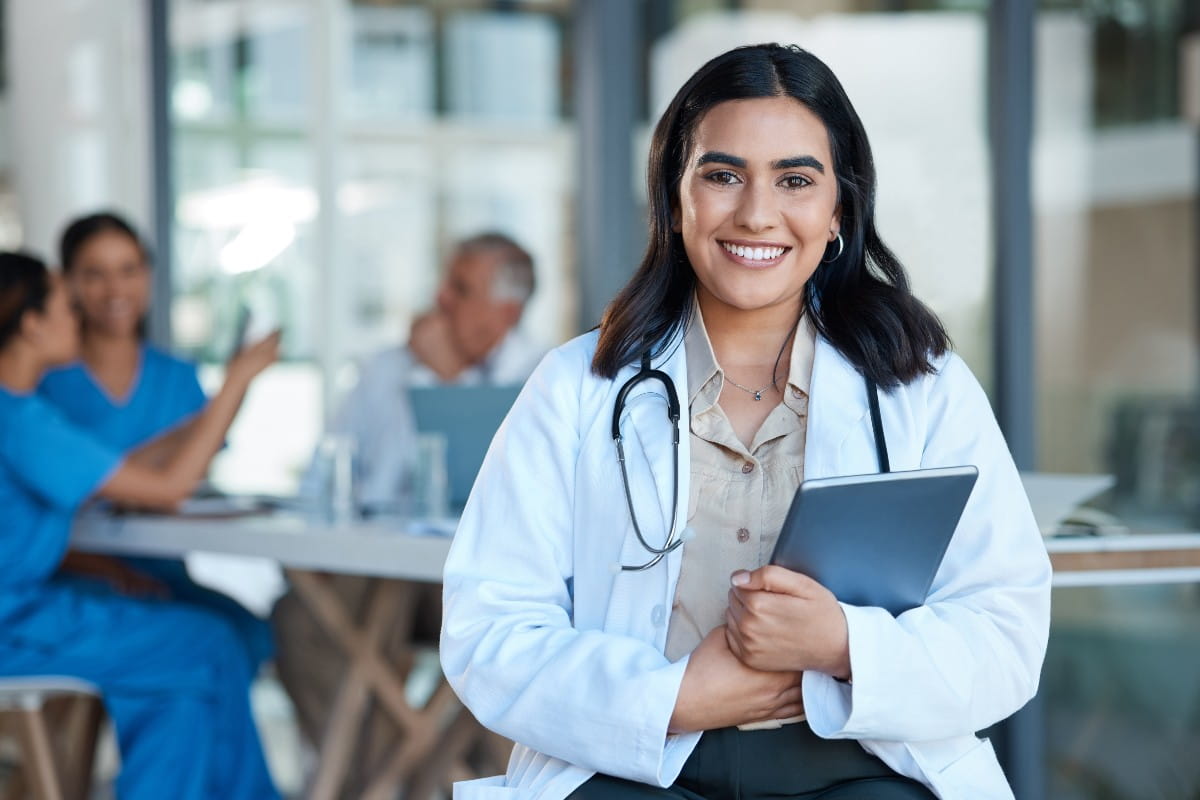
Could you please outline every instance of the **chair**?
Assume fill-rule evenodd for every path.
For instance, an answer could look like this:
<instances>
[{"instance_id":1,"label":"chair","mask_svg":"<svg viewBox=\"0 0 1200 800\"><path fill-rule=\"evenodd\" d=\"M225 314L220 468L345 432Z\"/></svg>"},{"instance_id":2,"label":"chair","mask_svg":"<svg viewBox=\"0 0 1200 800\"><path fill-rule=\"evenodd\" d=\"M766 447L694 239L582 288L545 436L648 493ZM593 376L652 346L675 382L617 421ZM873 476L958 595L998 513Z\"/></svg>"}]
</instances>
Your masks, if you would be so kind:
<instances>
[{"instance_id":1,"label":"chair","mask_svg":"<svg viewBox=\"0 0 1200 800\"><path fill-rule=\"evenodd\" d=\"M96 746L104 711L97 689L86 681L64 676L0 677L0 727L15 732L21 758L4 795L4 799L31 796L40 800L84 800L88 795Z\"/></svg>"}]
</instances>

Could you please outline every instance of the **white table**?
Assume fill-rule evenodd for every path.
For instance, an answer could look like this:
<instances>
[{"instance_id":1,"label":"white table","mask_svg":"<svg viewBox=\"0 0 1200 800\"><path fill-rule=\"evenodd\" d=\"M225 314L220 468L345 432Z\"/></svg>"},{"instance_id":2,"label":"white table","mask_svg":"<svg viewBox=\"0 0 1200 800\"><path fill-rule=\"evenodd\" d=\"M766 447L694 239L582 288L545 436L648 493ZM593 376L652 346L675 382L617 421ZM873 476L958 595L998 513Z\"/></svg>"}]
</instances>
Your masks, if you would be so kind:
<instances>
[{"instance_id":1,"label":"white table","mask_svg":"<svg viewBox=\"0 0 1200 800\"><path fill-rule=\"evenodd\" d=\"M284 513L177 517L150 515L113 516L89 513L80 516L73 531L72 546L80 550L111 554L179 558L192 551L271 558L286 568L367 575L425 582L439 582L450 543L449 536L411 533L402 520L386 520L333 525L321 523L301 514ZM450 530L454 521L443 521L439 528Z\"/></svg>"},{"instance_id":2,"label":"white table","mask_svg":"<svg viewBox=\"0 0 1200 800\"><path fill-rule=\"evenodd\" d=\"M1058 587L1177 583L1200 582L1200 533L1179 533L1111 535L1052 538L1045 540L1054 569L1053 584Z\"/></svg>"},{"instance_id":3,"label":"white table","mask_svg":"<svg viewBox=\"0 0 1200 800\"><path fill-rule=\"evenodd\" d=\"M450 543L450 537L407 532L402 521L356 522L340 526L317 523L299 514L273 514L232 517L197 518L154 516L113 517L83 514L76 526L72 545L81 550L103 553L178 558L192 551L264 557L278 560L285 568L387 577L420 582L439 582ZM1200 581L1200 533L1142 534L1047 538L1045 543L1055 567L1055 586L1067 586Z\"/></svg>"},{"instance_id":4,"label":"white table","mask_svg":"<svg viewBox=\"0 0 1200 800\"><path fill-rule=\"evenodd\" d=\"M447 536L413 535L398 521L360 522L339 526L319 524L301 515L274 514L223 518L123 517L83 516L77 524L73 544L80 549L111 554L180 557L190 552L209 552L274 558L287 568L293 586L347 656L350 664L320 749L321 758L310 796L314 800L337 796L369 697L373 695L407 733L394 759L374 781L364 798L394 797L399 784L417 787L413 797L445 785L448 779L471 777L460 756L485 734L459 704L444 680L426 707L413 710L404 695L404 669L383 659L378 645L394 619L410 614L414 582L439 582L450 541ZM1047 548L1054 566L1054 584L1059 587L1200 581L1200 533L1097 536L1046 539ZM407 583L383 583L364 619L352 621L321 577L323 571L398 578Z\"/></svg>"},{"instance_id":5,"label":"white table","mask_svg":"<svg viewBox=\"0 0 1200 800\"><path fill-rule=\"evenodd\" d=\"M320 747L320 759L308 794L311 800L326 800L339 796L372 696L405 734L388 763L372 777L363 799L392 798L407 784L413 797L434 793L455 778L472 777L461 762L461 755L485 734L459 702L443 678L424 707L410 706L404 684L413 662L393 663L381 652L385 638L414 623L417 584L440 582L450 542L449 536L412 532L422 528L396 519L335 525L317 522L307 515L285 513L196 516L112 516L87 512L77 519L71 545L79 550L117 555L181 558L192 551L272 558L286 568L291 585L329 636L347 657L347 664ZM376 584L362 618L354 619L328 583L329 572L397 579ZM444 531L453 530L453 519L434 526Z\"/></svg>"}]
</instances>

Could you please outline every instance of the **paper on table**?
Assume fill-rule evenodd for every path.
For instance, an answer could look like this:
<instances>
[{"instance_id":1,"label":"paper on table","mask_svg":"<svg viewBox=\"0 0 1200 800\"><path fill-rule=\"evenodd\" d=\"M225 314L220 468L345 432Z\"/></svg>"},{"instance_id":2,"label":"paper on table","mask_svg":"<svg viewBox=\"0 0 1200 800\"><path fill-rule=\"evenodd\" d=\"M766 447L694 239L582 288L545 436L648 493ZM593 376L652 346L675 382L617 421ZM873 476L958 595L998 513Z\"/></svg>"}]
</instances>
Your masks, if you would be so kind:
<instances>
[{"instance_id":1,"label":"paper on table","mask_svg":"<svg viewBox=\"0 0 1200 800\"><path fill-rule=\"evenodd\" d=\"M195 497L185 500L178 510L179 516L204 518L221 517L233 517L264 512L265 507L260 498L253 496L225 495Z\"/></svg>"},{"instance_id":2,"label":"paper on table","mask_svg":"<svg viewBox=\"0 0 1200 800\"><path fill-rule=\"evenodd\" d=\"M1057 532L1062 522L1081 504L1112 486L1116 479L1110 475L1041 473L1035 472L1022 472L1021 477L1037 523L1043 535L1051 535Z\"/></svg>"},{"instance_id":3,"label":"paper on table","mask_svg":"<svg viewBox=\"0 0 1200 800\"><path fill-rule=\"evenodd\" d=\"M457 527L458 517L430 517L410 520L407 530L411 535L423 535L449 537L453 536Z\"/></svg>"}]
</instances>

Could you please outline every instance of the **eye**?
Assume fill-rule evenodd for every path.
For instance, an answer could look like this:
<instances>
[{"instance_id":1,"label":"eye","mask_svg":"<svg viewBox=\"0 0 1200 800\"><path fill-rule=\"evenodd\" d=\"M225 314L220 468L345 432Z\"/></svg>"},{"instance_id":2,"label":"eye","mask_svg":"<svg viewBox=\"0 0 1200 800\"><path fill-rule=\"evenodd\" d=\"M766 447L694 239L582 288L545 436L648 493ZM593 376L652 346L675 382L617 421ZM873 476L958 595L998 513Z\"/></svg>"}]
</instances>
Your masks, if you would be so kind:
<instances>
[{"instance_id":1,"label":"eye","mask_svg":"<svg viewBox=\"0 0 1200 800\"><path fill-rule=\"evenodd\" d=\"M807 186L812 185L813 181L806 176L801 174L792 174L784 176L779 183L785 188L792 189L799 189Z\"/></svg>"},{"instance_id":2,"label":"eye","mask_svg":"<svg viewBox=\"0 0 1200 800\"><path fill-rule=\"evenodd\" d=\"M705 176L708 181L722 185L729 185L738 181L737 175L729 170L717 170Z\"/></svg>"}]
</instances>

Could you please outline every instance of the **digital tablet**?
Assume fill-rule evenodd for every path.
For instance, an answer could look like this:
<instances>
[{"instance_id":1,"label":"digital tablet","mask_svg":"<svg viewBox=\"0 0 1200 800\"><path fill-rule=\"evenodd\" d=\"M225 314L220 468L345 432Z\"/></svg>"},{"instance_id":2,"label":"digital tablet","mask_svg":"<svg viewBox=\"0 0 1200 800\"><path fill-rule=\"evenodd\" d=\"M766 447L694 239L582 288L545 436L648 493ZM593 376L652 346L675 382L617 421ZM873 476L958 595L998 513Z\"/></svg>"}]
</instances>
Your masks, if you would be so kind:
<instances>
[{"instance_id":1,"label":"digital tablet","mask_svg":"<svg viewBox=\"0 0 1200 800\"><path fill-rule=\"evenodd\" d=\"M853 605L881 607L896 615L923 604L979 473L974 465L808 480L798 487L770 562L807 575L831 590L840 601Z\"/></svg>"}]
</instances>

